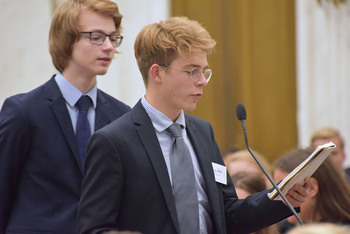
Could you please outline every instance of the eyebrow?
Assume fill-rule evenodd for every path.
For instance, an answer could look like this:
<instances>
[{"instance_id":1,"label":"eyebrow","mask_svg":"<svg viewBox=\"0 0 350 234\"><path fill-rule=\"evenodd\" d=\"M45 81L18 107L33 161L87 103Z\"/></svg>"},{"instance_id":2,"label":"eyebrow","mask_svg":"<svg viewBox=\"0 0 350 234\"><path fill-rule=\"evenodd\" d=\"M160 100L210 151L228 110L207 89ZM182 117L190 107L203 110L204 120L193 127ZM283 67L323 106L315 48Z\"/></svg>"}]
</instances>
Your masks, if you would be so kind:
<instances>
[{"instance_id":1,"label":"eyebrow","mask_svg":"<svg viewBox=\"0 0 350 234\"><path fill-rule=\"evenodd\" d=\"M111 34L115 34L118 32L115 30L110 33L106 33L104 30L100 29L91 29L89 30L85 30L86 33L86 31L93 32L98 32L113 35Z\"/></svg>"},{"instance_id":2,"label":"eyebrow","mask_svg":"<svg viewBox=\"0 0 350 234\"><path fill-rule=\"evenodd\" d=\"M183 67L197 67L201 68L201 66L197 64L188 64ZM207 65L202 69L205 70L209 68L209 65Z\"/></svg>"}]
</instances>

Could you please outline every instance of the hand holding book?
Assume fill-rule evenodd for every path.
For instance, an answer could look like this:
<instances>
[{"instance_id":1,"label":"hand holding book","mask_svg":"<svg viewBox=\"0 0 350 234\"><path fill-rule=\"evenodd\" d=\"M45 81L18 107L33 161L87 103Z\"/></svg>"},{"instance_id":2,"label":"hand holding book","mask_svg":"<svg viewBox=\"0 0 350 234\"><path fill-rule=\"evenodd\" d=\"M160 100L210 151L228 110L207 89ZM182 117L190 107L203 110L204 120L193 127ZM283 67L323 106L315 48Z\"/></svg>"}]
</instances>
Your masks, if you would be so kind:
<instances>
[{"instance_id":1,"label":"hand holding book","mask_svg":"<svg viewBox=\"0 0 350 234\"><path fill-rule=\"evenodd\" d=\"M278 186L284 195L286 194L288 190L298 183L298 184L303 185L304 183L304 179L311 176L328 156L335 147L336 147L334 143L330 142L325 144L318 146L311 155L300 164L280 182ZM275 188L271 193L267 194L271 200L282 200L282 199Z\"/></svg>"}]
</instances>

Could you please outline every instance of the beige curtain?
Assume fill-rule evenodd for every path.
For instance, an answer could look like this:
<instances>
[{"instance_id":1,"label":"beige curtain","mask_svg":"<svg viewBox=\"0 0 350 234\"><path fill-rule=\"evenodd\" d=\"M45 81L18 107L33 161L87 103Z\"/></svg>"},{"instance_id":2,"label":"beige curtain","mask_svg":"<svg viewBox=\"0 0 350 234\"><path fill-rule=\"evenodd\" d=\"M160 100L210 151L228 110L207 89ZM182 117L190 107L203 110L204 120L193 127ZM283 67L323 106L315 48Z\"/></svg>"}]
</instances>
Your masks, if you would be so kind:
<instances>
[{"instance_id":1,"label":"beige curtain","mask_svg":"<svg viewBox=\"0 0 350 234\"><path fill-rule=\"evenodd\" d=\"M241 102L245 105L247 112L247 118L246 122L249 141L251 148L261 153L271 161L297 145L296 108L295 19L295 2L290 0L172 0L172 16L185 16L198 21L207 29L218 43L215 54L208 56L208 60L213 72L213 78L205 89L204 96L198 105L196 110L193 114L210 121L213 125L219 147L223 151L232 146L240 148L245 147L242 129L235 112L237 104Z\"/></svg>"}]
</instances>

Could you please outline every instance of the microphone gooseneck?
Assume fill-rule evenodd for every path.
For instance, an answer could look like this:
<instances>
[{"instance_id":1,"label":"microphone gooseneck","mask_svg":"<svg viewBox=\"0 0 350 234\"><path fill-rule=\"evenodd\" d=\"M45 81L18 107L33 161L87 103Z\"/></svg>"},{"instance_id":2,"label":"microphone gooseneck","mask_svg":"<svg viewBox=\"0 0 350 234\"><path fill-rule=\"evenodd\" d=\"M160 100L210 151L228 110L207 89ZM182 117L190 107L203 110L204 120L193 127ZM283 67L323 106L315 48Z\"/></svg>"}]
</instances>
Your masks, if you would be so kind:
<instances>
[{"instance_id":1,"label":"microphone gooseneck","mask_svg":"<svg viewBox=\"0 0 350 234\"><path fill-rule=\"evenodd\" d=\"M303 223L301 219L298 215L295 210L286 198L282 192L266 170L255 155L254 153L251 149L248 142L247 132L246 130L245 121L247 116L246 114L246 110L243 104L240 102L237 106L236 110L236 114L239 121L241 121L243 131L245 139L246 146L248 150L261 169L267 177L273 186L277 191L285 203L286 204L297 219L302 226L303 224Z\"/></svg>"}]
</instances>

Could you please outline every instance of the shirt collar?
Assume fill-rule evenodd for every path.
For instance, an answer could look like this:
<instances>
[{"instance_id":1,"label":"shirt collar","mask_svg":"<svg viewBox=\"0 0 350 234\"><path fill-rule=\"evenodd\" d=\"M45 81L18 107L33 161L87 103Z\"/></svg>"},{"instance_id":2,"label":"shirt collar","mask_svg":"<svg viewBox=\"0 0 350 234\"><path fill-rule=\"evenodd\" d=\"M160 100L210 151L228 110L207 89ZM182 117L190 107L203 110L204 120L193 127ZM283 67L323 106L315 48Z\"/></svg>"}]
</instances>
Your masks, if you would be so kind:
<instances>
[{"instance_id":1,"label":"shirt collar","mask_svg":"<svg viewBox=\"0 0 350 234\"><path fill-rule=\"evenodd\" d=\"M161 112L155 108L150 104L148 102L144 96L143 96L141 100L141 102L146 111L149 116L156 131L161 132L165 131L168 127L174 123L173 121ZM175 123L179 124L184 128L186 127L185 118L183 110L181 110L180 114Z\"/></svg>"},{"instance_id":2,"label":"shirt collar","mask_svg":"<svg viewBox=\"0 0 350 234\"><path fill-rule=\"evenodd\" d=\"M95 84L92 89L87 92L88 93L83 93L73 85L64 78L62 74L58 72L55 77L55 80L57 83L64 98L70 107L74 107L76 103L82 95L88 95L91 99L93 103L94 108L96 108L97 102L97 85Z\"/></svg>"}]
</instances>

